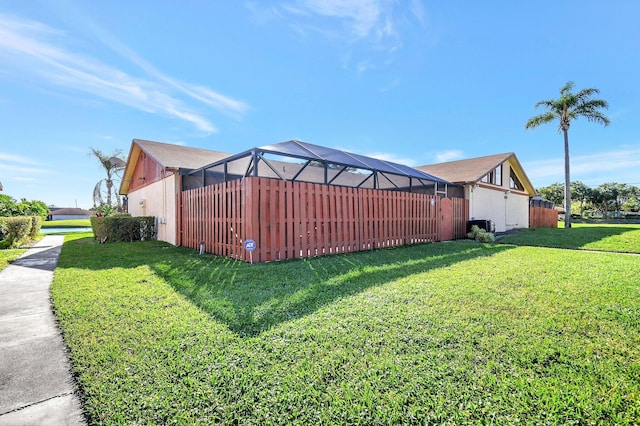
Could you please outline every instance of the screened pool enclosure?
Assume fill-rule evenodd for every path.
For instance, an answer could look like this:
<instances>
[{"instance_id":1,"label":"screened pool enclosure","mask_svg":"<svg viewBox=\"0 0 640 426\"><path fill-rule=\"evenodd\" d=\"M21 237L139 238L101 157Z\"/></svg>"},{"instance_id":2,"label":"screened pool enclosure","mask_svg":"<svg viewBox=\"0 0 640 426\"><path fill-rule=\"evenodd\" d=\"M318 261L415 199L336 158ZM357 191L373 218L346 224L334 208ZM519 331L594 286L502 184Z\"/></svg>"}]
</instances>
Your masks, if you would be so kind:
<instances>
[{"instance_id":1,"label":"screened pool enclosure","mask_svg":"<svg viewBox=\"0 0 640 426\"><path fill-rule=\"evenodd\" d=\"M196 170L181 170L183 191L231 181L245 177L261 177L293 182L303 182L366 189L377 189L420 193L444 196L457 196L460 188L447 181L405 165L294 140L256 148L226 158Z\"/></svg>"}]
</instances>

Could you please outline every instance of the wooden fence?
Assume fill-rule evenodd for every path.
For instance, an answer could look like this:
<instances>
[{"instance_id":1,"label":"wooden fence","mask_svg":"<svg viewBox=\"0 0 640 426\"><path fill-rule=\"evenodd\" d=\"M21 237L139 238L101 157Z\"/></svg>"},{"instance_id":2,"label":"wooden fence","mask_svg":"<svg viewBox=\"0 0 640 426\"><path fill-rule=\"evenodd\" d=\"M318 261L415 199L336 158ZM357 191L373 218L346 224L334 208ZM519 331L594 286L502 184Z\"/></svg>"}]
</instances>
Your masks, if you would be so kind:
<instances>
[{"instance_id":1,"label":"wooden fence","mask_svg":"<svg viewBox=\"0 0 640 426\"><path fill-rule=\"evenodd\" d=\"M252 255L253 262L261 262L351 252L465 237L469 201L456 198L451 199L422 194L342 187L253 177L181 192L180 245L198 249L202 243L206 252L248 261L250 256L243 246L244 241L251 238L257 243Z\"/></svg>"},{"instance_id":2,"label":"wooden fence","mask_svg":"<svg viewBox=\"0 0 640 426\"><path fill-rule=\"evenodd\" d=\"M554 228L558 226L558 211L553 208L549 208L536 206L530 206L529 211L529 228Z\"/></svg>"}]
</instances>

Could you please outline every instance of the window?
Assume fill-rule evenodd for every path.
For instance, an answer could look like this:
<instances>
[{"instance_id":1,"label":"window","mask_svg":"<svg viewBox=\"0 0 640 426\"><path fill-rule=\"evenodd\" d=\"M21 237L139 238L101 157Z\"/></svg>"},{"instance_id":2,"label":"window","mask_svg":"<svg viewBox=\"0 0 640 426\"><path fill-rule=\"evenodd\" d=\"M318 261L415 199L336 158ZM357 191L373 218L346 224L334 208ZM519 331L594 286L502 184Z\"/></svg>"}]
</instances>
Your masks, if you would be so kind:
<instances>
[{"instance_id":1,"label":"window","mask_svg":"<svg viewBox=\"0 0 640 426\"><path fill-rule=\"evenodd\" d=\"M512 169L510 175L510 180L509 185L510 189L514 189L522 191L524 191L524 188L522 184L518 178L513 171Z\"/></svg>"},{"instance_id":2,"label":"window","mask_svg":"<svg viewBox=\"0 0 640 426\"><path fill-rule=\"evenodd\" d=\"M502 186L502 165L500 165L486 175L482 177L481 182L486 183L488 183L499 186Z\"/></svg>"}]
</instances>

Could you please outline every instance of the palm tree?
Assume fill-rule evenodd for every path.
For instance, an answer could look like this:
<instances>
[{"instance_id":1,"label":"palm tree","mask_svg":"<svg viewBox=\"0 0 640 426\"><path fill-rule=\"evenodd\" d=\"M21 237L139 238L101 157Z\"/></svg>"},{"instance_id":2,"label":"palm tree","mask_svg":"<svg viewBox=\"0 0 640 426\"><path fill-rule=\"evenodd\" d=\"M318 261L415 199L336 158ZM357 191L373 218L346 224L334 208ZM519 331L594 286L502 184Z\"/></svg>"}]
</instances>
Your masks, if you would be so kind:
<instances>
[{"instance_id":1,"label":"palm tree","mask_svg":"<svg viewBox=\"0 0 640 426\"><path fill-rule=\"evenodd\" d=\"M533 117L528 120L525 126L526 129L538 127L539 125L549 123L558 119L559 121L559 131L562 131L564 138L565 166L565 182L564 186L565 206L565 228L571 228L571 207L569 149L568 132L572 120L582 116L586 118L589 122L594 122L608 126L610 122L609 118L603 114L600 109L609 107L607 101L599 99L590 99L594 94L598 94L600 90L593 88L582 89L576 93L572 92L574 86L574 82L567 82L560 90L561 98L542 101L535 104L536 108L541 106L547 109L547 112Z\"/></svg>"},{"instance_id":2,"label":"palm tree","mask_svg":"<svg viewBox=\"0 0 640 426\"><path fill-rule=\"evenodd\" d=\"M107 175L106 179L100 180L96 185L94 191L94 207L98 207L95 204L106 204L112 207L112 192L115 196L114 181L114 175L117 176L117 173L124 169L126 164L125 161L118 157L122 155L121 150L117 150L110 156L104 154L99 150L91 147L91 154L97 158L104 169ZM101 196L101 190L102 182L104 182L106 186L106 203ZM120 208L120 199L116 196L118 208Z\"/></svg>"}]
</instances>

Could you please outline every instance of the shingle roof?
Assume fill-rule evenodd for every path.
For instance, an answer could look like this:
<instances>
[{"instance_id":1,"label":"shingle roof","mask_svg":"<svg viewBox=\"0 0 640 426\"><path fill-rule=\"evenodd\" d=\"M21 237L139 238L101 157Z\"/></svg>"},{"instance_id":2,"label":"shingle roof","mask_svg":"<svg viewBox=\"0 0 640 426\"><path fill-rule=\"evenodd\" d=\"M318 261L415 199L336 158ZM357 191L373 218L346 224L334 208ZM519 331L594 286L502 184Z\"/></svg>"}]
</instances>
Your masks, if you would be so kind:
<instances>
[{"instance_id":1,"label":"shingle roof","mask_svg":"<svg viewBox=\"0 0 640 426\"><path fill-rule=\"evenodd\" d=\"M481 178L514 155L514 153L504 153L468 159L421 166L416 168L418 169L443 178L456 183L479 182Z\"/></svg>"},{"instance_id":2,"label":"shingle roof","mask_svg":"<svg viewBox=\"0 0 640 426\"><path fill-rule=\"evenodd\" d=\"M78 208L50 208L50 215L64 215L71 216L69 215L78 216L91 216L92 214L90 211Z\"/></svg>"},{"instance_id":3,"label":"shingle roof","mask_svg":"<svg viewBox=\"0 0 640 426\"><path fill-rule=\"evenodd\" d=\"M119 193L124 194L128 193L129 187L134 170L141 152L145 153L166 169L196 169L208 164L218 161L231 155L223 152L209 150L159 142L139 139L133 139L120 187Z\"/></svg>"},{"instance_id":4,"label":"shingle roof","mask_svg":"<svg viewBox=\"0 0 640 426\"><path fill-rule=\"evenodd\" d=\"M170 168L184 168L195 169L232 155L222 152L209 150L146 140L134 139L133 142L139 145L146 153L154 158L159 163L165 167Z\"/></svg>"},{"instance_id":5,"label":"shingle roof","mask_svg":"<svg viewBox=\"0 0 640 426\"><path fill-rule=\"evenodd\" d=\"M418 169L458 184L476 183L480 182L483 177L501 164L509 162L511 166L524 186L527 193L531 195L535 195L536 191L517 158L515 153L511 152L455 161L441 163L416 167Z\"/></svg>"}]
</instances>

